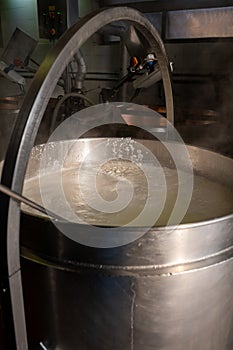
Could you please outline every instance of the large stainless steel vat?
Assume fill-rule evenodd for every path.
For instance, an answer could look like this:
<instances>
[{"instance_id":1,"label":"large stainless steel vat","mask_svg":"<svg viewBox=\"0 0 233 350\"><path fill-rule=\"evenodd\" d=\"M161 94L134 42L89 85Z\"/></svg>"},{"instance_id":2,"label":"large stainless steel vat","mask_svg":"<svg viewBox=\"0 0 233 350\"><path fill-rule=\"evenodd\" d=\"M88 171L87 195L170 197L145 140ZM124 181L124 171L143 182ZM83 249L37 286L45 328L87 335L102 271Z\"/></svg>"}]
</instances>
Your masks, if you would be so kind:
<instances>
[{"instance_id":1,"label":"large stainless steel vat","mask_svg":"<svg viewBox=\"0 0 233 350\"><path fill-rule=\"evenodd\" d=\"M64 237L47 221L37 217L23 215L21 222L21 231L22 269L28 331L30 348L65 349L205 349L231 349L232 285L232 261L231 257L232 237L232 216L193 225L181 226L171 233L167 228L153 229L138 241L127 246L111 249L97 249L80 246ZM171 87L169 63L160 37L149 21L133 9L118 7L95 12L80 21L64 35L45 60L38 71L21 108L7 152L1 182L12 190L21 193L26 167L31 149L49 98L60 76L75 53L89 37L104 26L116 21L127 21L137 29L151 46L150 50L157 55L164 83L168 120L173 121L173 103ZM24 306L21 287L21 271L19 261L19 208L18 203L4 195L0 195L1 207L0 227L1 239L0 251L1 297L6 325L8 349L27 349L27 336L24 321ZM232 161L197 149L191 149L195 168L214 178L230 183L232 171ZM84 230L85 226L80 226L80 230Z\"/></svg>"},{"instance_id":2,"label":"large stainless steel vat","mask_svg":"<svg viewBox=\"0 0 233 350\"><path fill-rule=\"evenodd\" d=\"M121 247L105 249L87 247L74 242L61 234L49 220L23 213L21 223L22 272L27 324L29 339L32 349L41 344L49 349L76 350L107 350L111 349L134 350L150 350L154 349L177 350L232 350L233 344L233 214L202 222L179 225L173 232L167 227L154 227L141 238L130 244ZM194 147L188 146L194 171L233 188L233 160L212 152ZM167 163L167 155L162 153L159 142L143 140L143 144ZM91 149L99 141L96 139L79 140L78 153L87 148ZM31 176L37 172L38 159L29 161L29 172ZM78 230L85 230L85 225L80 225Z\"/></svg>"},{"instance_id":3,"label":"large stainless steel vat","mask_svg":"<svg viewBox=\"0 0 233 350\"><path fill-rule=\"evenodd\" d=\"M47 105L54 89L67 66L81 46L93 35L103 27L114 22L123 21L134 27L144 37L146 53L153 52L158 60L164 85L167 114L167 118L172 124L174 119L172 87L170 77L171 69L165 48L158 32L147 18L134 9L125 7L118 7L107 9L101 9L87 15L75 24L63 35L55 46L48 54L38 70L21 107L7 150L1 178L1 184L16 192L21 193L26 169L31 149L35 141L36 135ZM1 283L0 296L2 307L3 320L5 325L5 341L9 349L23 350L28 349L27 332L26 333L24 306L22 287L20 257L19 251L20 245L19 237L20 229L20 210L18 202L0 192L1 213L0 220L0 235L1 239L0 252L0 269ZM136 55L138 46L136 43L135 50Z\"/></svg>"}]
</instances>

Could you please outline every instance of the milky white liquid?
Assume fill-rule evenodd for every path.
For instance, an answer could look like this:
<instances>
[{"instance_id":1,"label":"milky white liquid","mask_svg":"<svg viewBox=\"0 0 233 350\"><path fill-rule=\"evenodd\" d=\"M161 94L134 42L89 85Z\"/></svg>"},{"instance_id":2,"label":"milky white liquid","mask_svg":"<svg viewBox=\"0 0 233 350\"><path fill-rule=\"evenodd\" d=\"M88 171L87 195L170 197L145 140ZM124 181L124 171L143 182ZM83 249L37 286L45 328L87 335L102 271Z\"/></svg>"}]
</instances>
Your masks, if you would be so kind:
<instances>
[{"instance_id":1,"label":"milky white liquid","mask_svg":"<svg viewBox=\"0 0 233 350\"><path fill-rule=\"evenodd\" d=\"M77 168L71 169L65 169L60 178L58 173L52 173L43 177L43 193L46 193L46 197L50 204L48 208L60 216L65 215L71 222L74 214L78 220L94 225L122 226L131 222L141 213L146 204L149 195L152 201L143 215L140 222L142 226L147 225L151 217L155 217L154 226L167 225L169 219L177 198L178 184L177 172L173 169L163 168L166 181L164 182L162 178L146 178L142 170L135 164L129 161L111 160L99 169L93 164L87 164L82 166L81 170ZM233 190L219 183L214 182L203 177L194 175L194 186L191 201L187 209L184 213L183 219L178 218L173 224L196 222L223 216L233 212ZM113 213L105 213L101 210L98 210L98 200L99 196L107 202L111 209L111 202L117 199L117 191L127 192L130 181L133 189L133 195L132 199L125 208ZM34 201L39 204L44 205L41 197L38 177L36 177L25 181L23 194ZM31 214L44 216L37 211L22 204L22 209ZM165 192L165 201L161 215L155 215L156 210L160 206L164 196ZM186 200L187 192L185 189L177 205L182 207L182 203ZM61 198L57 189L60 180L65 195ZM93 187L89 184L95 181L98 197L93 193ZM148 194L148 181L153 184ZM146 165L147 169L147 174L150 174L150 165ZM87 204L86 197L89 203L93 204L94 208ZM64 207L64 198L65 198L66 205ZM97 173L96 178L92 175ZM181 183L180 188L185 185ZM128 181L121 181L126 178Z\"/></svg>"}]
</instances>

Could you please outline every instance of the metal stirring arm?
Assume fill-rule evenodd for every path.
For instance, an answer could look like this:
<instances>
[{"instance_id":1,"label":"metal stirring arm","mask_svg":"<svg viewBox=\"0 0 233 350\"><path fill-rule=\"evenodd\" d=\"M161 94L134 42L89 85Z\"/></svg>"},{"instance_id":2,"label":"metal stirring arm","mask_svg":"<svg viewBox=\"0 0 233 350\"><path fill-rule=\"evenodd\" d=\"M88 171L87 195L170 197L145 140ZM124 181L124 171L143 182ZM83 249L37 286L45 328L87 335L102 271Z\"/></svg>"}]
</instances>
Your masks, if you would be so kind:
<instances>
[{"instance_id":1,"label":"metal stirring arm","mask_svg":"<svg viewBox=\"0 0 233 350\"><path fill-rule=\"evenodd\" d=\"M44 207L33 201L22 195L11 190L5 186L0 183L0 192L4 193L5 194L19 203L23 203L26 205L27 205L41 213L45 214L43 215L48 215L51 219L55 220L66 221L65 219L59 216L53 212L44 208Z\"/></svg>"},{"instance_id":2,"label":"metal stirring arm","mask_svg":"<svg viewBox=\"0 0 233 350\"><path fill-rule=\"evenodd\" d=\"M68 30L60 39L47 56L37 72L25 98L14 128L5 159L1 182L5 186L18 193L22 193L23 183L30 154L44 113L49 100L61 74L65 69L78 49L94 34L103 27L116 21L127 21L135 27L149 43L158 60L162 76L164 87L168 120L173 124L173 99L169 64L163 43L157 31L148 19L139 12L131 8L123 7L117 7L93 12L82 19ZM20 206L16 201L1 192L0 197L1 214L0 219L0 257L1 297L3 308L3 316L6 327L6 337L7 349L27 350L28 348L21 277L20 264Z\"/></svg>"}]
</instances>

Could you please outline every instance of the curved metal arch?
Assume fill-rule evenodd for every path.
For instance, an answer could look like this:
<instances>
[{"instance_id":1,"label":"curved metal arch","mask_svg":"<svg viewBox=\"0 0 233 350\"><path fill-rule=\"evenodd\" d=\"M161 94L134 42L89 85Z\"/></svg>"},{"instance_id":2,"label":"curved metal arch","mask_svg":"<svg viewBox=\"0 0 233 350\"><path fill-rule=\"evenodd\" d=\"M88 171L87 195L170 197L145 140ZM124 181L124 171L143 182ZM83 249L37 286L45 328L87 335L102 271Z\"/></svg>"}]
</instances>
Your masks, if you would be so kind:
<instances>
[{"instance_id":1,"label":"curved metal arch","mask_svg":"<svg viewBox=\"0 0 233 350\"><path fill-rule=\"evenodd\" d=\"M163 43L157 31L149 21L139 12L131 8L123 7L118 7L95 11L83 18L69 29L60 39L55 46L48 54L37 72L23 103L14 128L7 152L3 170L1 182L16 192L21 193L22 191L28 160L45 110L51 95L61 74L79 48L94 34L104 26L115 21L127 21L131 23L139 30L150 44L152 49L155 53L160 67L164 86L168 120L173 124L173 100L169 64ZM0 196L1 209L0 228L1 232L0 257L0 271L3 277L1 289L6 305L11 306L10 314L8 318L8 326L14 325L14 329L11 329L8 338L11 349L15 348L24 350L28 349L27 342L20 268L20 208L18 203L2 194ZM13 341L13 330L15 335Z\"/></svg>"}]
</instances>

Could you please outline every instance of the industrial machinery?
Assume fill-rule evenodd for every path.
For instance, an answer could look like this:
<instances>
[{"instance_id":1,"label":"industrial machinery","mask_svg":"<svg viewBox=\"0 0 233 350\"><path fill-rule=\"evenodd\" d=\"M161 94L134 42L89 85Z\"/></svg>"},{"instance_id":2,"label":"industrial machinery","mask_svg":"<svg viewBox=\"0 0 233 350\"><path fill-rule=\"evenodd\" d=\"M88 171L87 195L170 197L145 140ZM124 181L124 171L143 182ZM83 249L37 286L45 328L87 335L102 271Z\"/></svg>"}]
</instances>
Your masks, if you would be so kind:
<instances>
[{"instance_id":1,"label":"industrial machinery","mask_svg":"<svg viewBox=\"0 0 233 350\"><path fill-rule=\"evenodd\" d=\"M34 157L29 160L39 126L54 88L74 56L89 37L106 26L119 21L127 23L145 45L142 50L147 51L142 60L136 61L138 52L131 56L136 58L132 62L130 76L138 70L146 69L142 76L135 80L135 89L162 78L164 86L167 113L165 139L177 159L184 160L180 152L180 146L173 141L172 125L174 121L172 86L170 77L171 67L161 39L156 29L140 12L126 7L117 7L97 11L88 15L72 26L59 40L38 70L21 107L7 152L2 171L0 200L1 206L0 229L1 236L0 255L1 283L1 299L6 348L11 350L42 349L86 349L90 350L109 349L137 350L164 349L199 349L230 350L233 346L232 324L233 304L232 288L233 284L232 266L233 228L233 215L228 210L219 216L173 226L151 226L145 234L128 244L110 248L99 248L83 245L67 238L47 218L24 211L21 218L19 201L25 201L22 195L24 179L37 176L42 145L33 149ZM232 183L233 161L223 156L195 147L187 147L194 172L226 187L232 194ZM73 140L58 139L54 141L59 150L73 145L72 155L82 160L88 152L91 162L98 160L98 146L105 138L91 138L87 135L83 139ZM149 141L143 133L140 143L161 161L162 166L174 168L174 163L163 146L159 133ZM88 233L87 226L78 223L74 229L83 234ZM131 226L129 234L140 233L141 227ZM107 96L107 102L112 95L114 89ZM110 132L106 137L114 140ZM117 109L121 108L123 104L117 103ZM34 206L42 212L43 207ZM92 107L83 111L93 111ZM127 137L132 129L127 129ZM156 127L156 133L162 130ZM26 204L33 205L29 200ZM20 246L22 256L20 261ZM77 131L74 127L73 134Z\"/></svg>"},{"instance_id":2,"label":"industrial machinery","mask_svg":"<svg viewBox=\"0 0 233 350\"><path fill-rule=\"evenodd\" d=\"M0 58L0 74L11 81L18 84L23 89L26 83L24 78L18 73L14 70L21 66L27 66L30 56L35 48L37 43L37 41L24 32L18 28L16 28L9 41L6 48L2 54Z\"/></svg>"}]
</instances>

